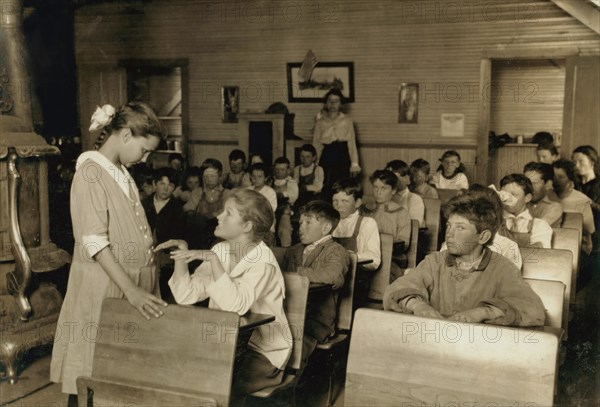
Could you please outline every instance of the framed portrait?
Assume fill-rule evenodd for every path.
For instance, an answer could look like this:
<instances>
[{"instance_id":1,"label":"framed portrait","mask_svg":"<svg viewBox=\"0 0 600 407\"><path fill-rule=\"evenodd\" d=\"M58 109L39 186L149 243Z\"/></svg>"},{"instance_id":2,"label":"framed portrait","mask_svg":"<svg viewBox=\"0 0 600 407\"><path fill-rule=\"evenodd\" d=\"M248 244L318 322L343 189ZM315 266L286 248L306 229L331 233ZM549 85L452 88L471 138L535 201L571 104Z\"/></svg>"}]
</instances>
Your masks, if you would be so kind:
<instances>
[{"instance_id":1,"label":"framed portrait","mask_svg":"<svg viewBox=\"0 0 600 407\"><path fill-rule=\"evenodd\" d=\"M302 63L287 63L287 70L288 101L299 103L321 103L325 94L332 88L338 88L345 98L344 103L355 102L354 89L354 67L353 62L319 62L314 67L308 79L301 77L301 69Z\"/></svg>"},{"instance_id":2,"label":"framed portrait","mask_svg":"<svg viewBox=\"0 0 600 407\"><path fill-rule=\"evenodd\" d=\"M238 123L239 102L240 96L239 86L222 86L222 123Z\"/></svg>"},{"instance_id":3,"label":"framed portrait","mask_svg":"<svg viewBox=\"0 0 600 407\"><path fill-rule=\"evenodd\" d=\"M401 83L399 90L399 123L418 123L418 117L419 87L418 83Z\"/></svg>"}]
</instances>

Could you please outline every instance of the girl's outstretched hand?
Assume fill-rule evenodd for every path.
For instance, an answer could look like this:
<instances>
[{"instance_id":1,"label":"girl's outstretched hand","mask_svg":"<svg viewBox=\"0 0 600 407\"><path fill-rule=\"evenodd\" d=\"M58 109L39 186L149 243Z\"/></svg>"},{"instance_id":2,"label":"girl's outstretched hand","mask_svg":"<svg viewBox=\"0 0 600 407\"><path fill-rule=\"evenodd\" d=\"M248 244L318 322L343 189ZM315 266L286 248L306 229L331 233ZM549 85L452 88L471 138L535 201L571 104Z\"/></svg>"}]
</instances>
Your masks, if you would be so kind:
<instances>
[{"instance_id":1,"label":"girl's outstretched hand","mask_svg":"<svg viewBox=\"0 0 600 407\"><path fill-rule=\"evenodd\" d=\"M130 304L136 308L144 318L149 320L151 315L157 318L163 315L163 308L167 306L166 302L141 288L133 285L131 289L128 293L125 293L126 297Z\"/></svg>"},{"instance_id":2,"label":"girl's outstretched hand","mask_svg":"<svg viewBox=\"0 0 600 407\"><path fill-rule=\"evenodd\" d=\"M171 239L169 240L164 242L155 247L154 251L157 252L161 250L173 248L177 248L179 250L188 250L188 245L186 241L177 239Z\"/></svg>"},{"instance_id":3,"label":"girl's outstretched hand","mask_svg":"<svg viewBox=\"0 0 600 407\"><path fill-rule=\"evenodd\" d=\"M213 251L209 250L190 250L184 249L186 250L176 250L171 252L171 259L174 259L176 261L184 261L188 263L195 260L209 261L216 255Z\"/></svg>"}]
</instances>

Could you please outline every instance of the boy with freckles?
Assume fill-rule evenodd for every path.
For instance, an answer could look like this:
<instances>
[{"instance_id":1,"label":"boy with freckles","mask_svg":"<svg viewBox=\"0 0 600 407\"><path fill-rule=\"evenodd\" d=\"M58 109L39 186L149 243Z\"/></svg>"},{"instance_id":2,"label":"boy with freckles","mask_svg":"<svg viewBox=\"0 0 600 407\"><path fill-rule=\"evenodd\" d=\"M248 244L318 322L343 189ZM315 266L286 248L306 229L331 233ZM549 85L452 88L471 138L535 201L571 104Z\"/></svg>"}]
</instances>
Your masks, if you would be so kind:
<instances>
[{"instance_id":1,"label":"boy with freckles","mask_svg":"<svg viewBox=\"0 0 600 407\"><path fill-rule=\"evenodd\" d=\"M503 256L493 255L488 246L496 232L498 227L497 214L493 204L486 198L466 195L456 197L449 201L444 208L448 221L446 235L447 250L428 255L415 269L399 278L386 289L384 296L384 310L413 314L419 316L463 322L516 326L542 326L544 322L544 307L540 299L522 278L516 265Z\"/></svg>"}]
</instances>

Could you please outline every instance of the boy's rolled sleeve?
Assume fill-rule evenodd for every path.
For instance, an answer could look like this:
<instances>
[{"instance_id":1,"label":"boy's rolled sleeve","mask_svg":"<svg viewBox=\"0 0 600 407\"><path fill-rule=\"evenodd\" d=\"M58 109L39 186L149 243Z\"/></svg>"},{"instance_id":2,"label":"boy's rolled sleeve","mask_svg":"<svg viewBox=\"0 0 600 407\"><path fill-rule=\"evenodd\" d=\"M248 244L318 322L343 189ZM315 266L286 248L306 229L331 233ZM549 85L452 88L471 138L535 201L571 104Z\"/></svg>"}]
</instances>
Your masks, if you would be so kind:
<instances>
[{"instance_id":1,"label":"boy's rolled sleeve","mask_svg":"<svg viewBox=\"0 0 600 407\"><path fill-rule=\"evenodd\" d=\"M545 308L540 298L522 278L519 274L508 272L502 274L499 284L499 288L498 295L493 298L487 299L483 299L479 304L495 306L504 312L504 316L500 318L488 321L490 323L500 325L525 326L543 326L545 321Z\"/></svg>"},{"instance_id":2,"label":"boy's rolled sleeve","mask_svg":"<svg viewBox=\"0 0 600 407\"><path fill-rule=\"evenodd\" d=\"M430 303L430 291L433 285L433 280L432 273L441 266L433 260L435 256L427 256L410 274L406 274L398 279L385 289L383 300L384 310L394 311L404 313L413 313L403 305L408 297L417 297L427 303Z\"/></svg>"}]
</instances>

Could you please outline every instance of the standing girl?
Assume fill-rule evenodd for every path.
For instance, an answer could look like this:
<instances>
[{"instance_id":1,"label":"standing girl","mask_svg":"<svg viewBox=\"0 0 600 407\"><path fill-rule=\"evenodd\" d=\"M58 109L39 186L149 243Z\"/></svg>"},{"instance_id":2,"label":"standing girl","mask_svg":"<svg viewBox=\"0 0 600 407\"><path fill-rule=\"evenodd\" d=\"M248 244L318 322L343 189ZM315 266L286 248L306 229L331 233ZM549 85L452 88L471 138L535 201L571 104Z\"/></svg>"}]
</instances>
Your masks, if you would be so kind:
<instances>
[{"instance_id":1,"label":"standing girl","mask_svg":"<svg viewBox=\"0 0 600 407\"><path fill-rule=\"evenodd\" d=\"M465 174L465 168L461 161L459 153L453 150L448 150L443 155L440 160L441 163L431 181L432 185L439 189L468 189L469 186L467 177Z\"/></svg>"},{"instance_id":2,"label":"standing girl","mask_svg":"<svg viewBox=\"0 0 600 407\"><path fill-rule=\"evenodd\" d=\"M282 382L284 369L291 353L292 343L285 338L284 331L288 326L283 306L285 291L283 276L273 253L263 241L269 233L274 220L274 214L266 198L257 191L249 189L234 189L225 202L224 209L218 216L218 225L215 231L215 236L225 239L210 250L189 250L186 242L182 240L171 240L157 246L156 250L176 248L171 255L175 262L175 270L168 283L178 304L192 304L210 297L209 307L243 315L249 311L276 316L274 323L257 327L250 338L248 347L241 362L236 365L233 387L235 396L239 397ZM204 260L191 276L186 264L194 260Z\"/></svg>"},{"instance_id":3,"label":"standing girl","mask_svg":"<svg viewBox=\"0 0 600 407\"><path fill-rule=\"evenodd\" d=\"M129 103L116 110L109 104L97 109L93 116L90 131L102 129L93 151L85 152L79 156L71 191L71 213L75 242L75 246L66 294L58 322L51 363L50 381L62 383L62 391L69 394L69 406L77 404L76 377L91 375L94 347L93 335L98 326L102 302L106 298L125 298L146 318L159 317L167 304L159 298L156 268L153 262L152 242L153 238L133 180L124 165L144 161L149 153L157 148L163 134L161 125L153 111L143 103Z\"/></svg>"},{"instance_id":4,"label":"standing girl","mask_svg":"<svg viewBox=\"0 0 600 407\"><path fill-rule=\"evenodd\" d=\"M353 120L340 111L341 105L344 98L340 90L334 88L327 92L324 98L325 107L323 115L317 120L314 131L313 143L320 160L319 165L324 169L325 177L323 191L327 194L331 194L331 189L334 183L341 180L357 176L361 171L356 143Z\"/></svg>"}]
</instances>

